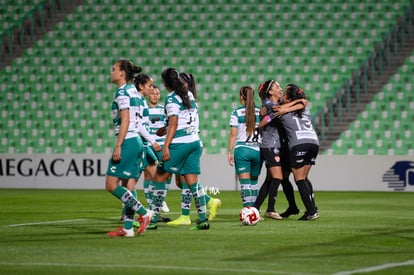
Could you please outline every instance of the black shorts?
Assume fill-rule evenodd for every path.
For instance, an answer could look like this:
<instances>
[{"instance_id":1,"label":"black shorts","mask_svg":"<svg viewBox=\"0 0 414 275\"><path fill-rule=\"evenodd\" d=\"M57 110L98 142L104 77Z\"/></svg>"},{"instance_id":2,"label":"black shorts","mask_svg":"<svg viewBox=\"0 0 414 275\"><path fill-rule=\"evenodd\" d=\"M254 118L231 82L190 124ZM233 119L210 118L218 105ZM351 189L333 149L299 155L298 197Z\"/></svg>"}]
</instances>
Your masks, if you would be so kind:
<instances>
[{"instance_id":1,"label":"black shorts","mask_svg":"<svg viewBox=\"0 0 414 275\"><path fill-rule=\"evenodd\" d=\"M265 163L265 167L268 168L280 166L282 165L280 154L280 148L275 148L277 147L273 148L260 148L261 156Z\"/></svg>"},{"instance_id":2,"label":"black shorts","mask_svg":"<svg viewBox=\"0 0 414 275\"><path fill-rule=\"evenodd\" d=\"M288 147L282 144L282 146L280 150L280 155L282 162L282 171L285 173L289 173L291 172L291 168L290 164L289 157L290 152Z\"/></svg>"},{"instance_id":3,"label":"black shorts","mask_svg":"<svg viewBox=\"0 0 414 275\"><path fill-rule=\"evenodd\" d=\"M306 144L302 144L295 146L291 148L289 156L291 168L300 168L306 165L314 165L317 156L319 151L319 146L315 144L308 143Z\"/></svg>"}]
</instances>

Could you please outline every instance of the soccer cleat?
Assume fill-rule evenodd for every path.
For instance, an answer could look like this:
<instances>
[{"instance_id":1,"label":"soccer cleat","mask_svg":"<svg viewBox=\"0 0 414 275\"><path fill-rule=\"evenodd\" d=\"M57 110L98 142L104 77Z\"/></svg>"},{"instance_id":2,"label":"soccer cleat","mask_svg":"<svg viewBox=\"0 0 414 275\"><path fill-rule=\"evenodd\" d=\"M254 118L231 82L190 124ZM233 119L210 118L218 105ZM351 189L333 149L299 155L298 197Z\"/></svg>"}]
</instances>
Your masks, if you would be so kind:
<instances>
[{"instance_id":1,"label":"soccer cleat","mask_svg":"<svg viewBox=\"0 0 414 275\"><path fill-rule=\"evenodd\" d=\"M310 221L315 220L319 218L319 213L317 212L312 215L309 215L306 211L305 214L297 220L299 220Z\"/></svg>"},{"instance_id":2,"label":"soccer cleat","mask_svg":"<svg viewBox=\"0 0 414 275\"><path fill-rule=\"evenodd\" d=\"M165 213L169 213L170 211L170 210L166 202L164 201L163 200L161 211Z\"/></svg>"},{"instance_id":3,"label":"soccer cleat","mask_svg":"<svg viewBox=\"0 0 414 275\"><path fill-rule=\"evenodd\" d=\"M166 217L159 215L158 218L158 222L169 222L172 220L168 217Z\"/></svg>"},{"instance_id":4,"label":"soccer cleat","mask_svg":"<svg viewBox=\"0 0 414 275\"><path fill-rule=\"evenodd\" d=\"M189 215L181 215L180 217L174 220L167 223L167 225L189 225L191 224L191 220Z\"/></svg>"},{"instance_id":5,"label":"soccer cleat","mask_svg":"<svg viewBox=\"0 0 414 275\"><path fill-rule=\"evenodd\" d=\"M265 217L267 217L277 220L281 220L284 218L276 212L266 212L265 215Z\"/></svg>"},{"instance_id":6,"label":"soccer cleat","mask_svg":"<svg viewBox=\"0 0 414 275\"><path fill-rule=\"evenodd\" d=\"M287 209L287 210L280 214L280 216L284 218L288 218L291 215L295 215L299 214L299 209L295 208L296 209L290 208Z\"/></svg>"},{"instance_id":7,"label":"soccer cleat","mask_svg":"<svg viewBox=\"0 0 414 275\"><path fill-rule=\"evenodd\" d=\"M124 229L123 226L122 226L117 229L118 230L112 231L107 233L108 236L113 237L133 237L135 236L134 231L131 227L131 229Z\"/></svg>"},{"instance_id":8,"label":"soccer cleat","mask_svg":"<svg viewBox=\"0 0 414 275\"><path fill-rule=\"evenodd\" d=\"M140 235L146 230L154 214L154 211L147 209L147 213L144 215L140 215L139 219L140 225L140 226L137 231L137 234Z\"/></svg>"},{"instance_id":9,"label":"soccer cleat","mask_svg":"<svg viewBox=\"0 0 414 275\"><path fill-rule=\"evenodd\" d=\"M149 230L156 230L158 228L158 224L155 222L150 222L150 223L147 228Z\"/></svg>"},{"instance_id":10,"label":"soccer cleat","mask_svg":"<svg viewBox=\"0 0 414 275\"><path fill-rule=\"evenodd\" d=\"M210 228L209 225L208 220L204 220L206 221L198 222L193 228L192 226L191 230L208 230Z\"/></svg>"},{"instance_id":11,"label":"soccer cleat","mask_svg":"<svg viewBox=\"0 0 414 275\"><path fill-rule=\"evenodd\" d=\"M208 222L209 221L213 221L217 214L217 211L220 207L222 202L221 201L220 199L211 198L209 202L208 201L207 206L209 210Z\"/></svg>"}]
</instances>

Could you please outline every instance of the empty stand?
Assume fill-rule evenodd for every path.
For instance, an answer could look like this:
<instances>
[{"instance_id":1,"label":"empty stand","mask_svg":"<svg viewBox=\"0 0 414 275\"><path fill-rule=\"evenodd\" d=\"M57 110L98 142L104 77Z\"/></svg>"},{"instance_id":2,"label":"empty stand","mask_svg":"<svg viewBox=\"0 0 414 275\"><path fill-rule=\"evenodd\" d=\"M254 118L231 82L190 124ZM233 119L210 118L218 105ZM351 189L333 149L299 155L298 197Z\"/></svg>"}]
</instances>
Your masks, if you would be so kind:
<instances>
[{"instance_id":1,"label":"empty stand","mask_svg":"<svg viewBox=\"0 0 414 275\"><path fill-rule=\"evenodd\" d=\"M227 133L230 113L238 104L238 93L241 86L249 85L256 89L259 83L272 78L284 85L290 82L296 82L305 89L311 100L312 113L325 106L326 101L370 53L377 42L390 30L410 1L399 3L384 1L373 3L316 1L312 3L286 0L273 4L254 1L199 0L195 1L183 0L172 2L160 1L130 3L130 1L87 0L42 39L38 41L10 66L1 69L1 91L7 91L7 101L1 103L8 121L14 121L13 126L1 121L3 152L26 153L49 153L82 152L103 153L112 151L113 130L111 132L110 104L115 88L109 81L109 71L113 62L121 58L127 58L140 65L161 86L160 73L165 67L174 66L177 70L195 73L200 99L201 134L206 153L224 153L227 145ZM375 99L373 109L367 108L365 118L360 117L360 128L354 127L330 151L336 154L365 154L368 150L377 154L399 153L412 147L406 136L412 137L412 127L405 122L412 120L413 100L411 94L414 56L401 69L398 80L391 81L392 91L383 91L384 97ZM7 7L7 13L21 19L26 11L41 1L20 1L0 0L1 7ZM376 145L378 140L385 141L384 129L402 129L399 146L380 151L383 147ZM1 23L7 22L2 11ZM397 90L404 95L400 98L395 94ZM367 138L377 136L374 142ZM397 138L392 132L390 138ZM386 94L395 95L391 99Z\"/></svg>"}]
</instances>

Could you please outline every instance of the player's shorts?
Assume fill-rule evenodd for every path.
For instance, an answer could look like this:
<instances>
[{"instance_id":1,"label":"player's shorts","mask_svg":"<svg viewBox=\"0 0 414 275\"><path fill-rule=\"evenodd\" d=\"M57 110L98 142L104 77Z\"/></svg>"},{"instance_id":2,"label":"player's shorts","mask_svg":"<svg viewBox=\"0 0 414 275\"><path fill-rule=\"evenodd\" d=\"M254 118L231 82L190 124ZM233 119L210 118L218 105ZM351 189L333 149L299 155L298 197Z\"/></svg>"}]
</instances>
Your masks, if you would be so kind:
<instances>
[{"instance_id":1,"label":"player's shorts","mask_svg":"<svg viewBox=\"0 0 414 275\"><path fill-rule=\"evenodd\" d=\"M289 173L291 172L291 168L289 158L290 153L289 149L287 145L283 145L283 142L282 145L280 149L280 156L282 164L282 171L285 173Z\"/></svg>"},{"instance_id":2,"label":"player's shorts","mask_svg":"<svg viewBox=\"0 0 414 275\"><path fill-rule=\"evenodd\" d=\"M315 144L307 143L306 144L302 144L295 146L290 149L289 160L290 158L290 164L292 168L300 168L306 165L314 165L317 156L319 151L319 146Z\"/></svg>"},{"instance_id":3,"label":"player's shorts","mask_svg":"<svg viewBox=\"0 0 414 275\"><path fill-rule=\"evenodd\" d=\"M106 174L112 176L122 179L138 179L139 174L143 166L144 152L143 144L140 136L136 137L125 139L121 146L121 160L115 163L111 157L109 160L108 166Z\"/></svg>"},{"instance_id":4,"label":"player's shorts","mask_svg":"<svg viewBox=\"0 0 414 275\"><path fill-rule=\"evenodd\" d=\"M152 165L156 163L158 161L158 157L157 157L156 153L151 145L145 145L144 148L145 152L144 165L143 163L144 169L149 165Z\"/></svg>"},{"instance_id":5,"label":"player's shorts","mask_svg":"<svg viewBox=\"0 0 414 275\"><path fill-rule=\"evenodd\" d=\"M275 147L273 148L260 148L260 150L261 156L265 163L265 167L268 168L274 167L278 167L282 166L282 160L280 154L280 148Z\"/></svg>"},{"instance_id":6,"label":"player's shorts","mask_svg":"<svg viewBox=\"0 0 414 275\"><path fill-rule=\"evenodd\" d=\"M201 142L198 140L190 143L174 143L170 144L169 148L170 156L170 160L165 162L161 160L158 167L161 171L165 171L174 174L179 174L183 175L190 174L200 174L200 160L202 152Z\"/></svg>"},{"instance_id":7,"label":"player's shorts","mask_svg":"<svg viewBox=\"0 0 414 275\"><path fill-rule=\"evenodd\" d=\"M254 147L250 148L249 146L235 146L234 153L235 172L237 175L245 173L250 173L251 176L255 177L260 175L262 164L262 160L260 155L260 151L258 147Z\"/></svg>"}]
</instances>

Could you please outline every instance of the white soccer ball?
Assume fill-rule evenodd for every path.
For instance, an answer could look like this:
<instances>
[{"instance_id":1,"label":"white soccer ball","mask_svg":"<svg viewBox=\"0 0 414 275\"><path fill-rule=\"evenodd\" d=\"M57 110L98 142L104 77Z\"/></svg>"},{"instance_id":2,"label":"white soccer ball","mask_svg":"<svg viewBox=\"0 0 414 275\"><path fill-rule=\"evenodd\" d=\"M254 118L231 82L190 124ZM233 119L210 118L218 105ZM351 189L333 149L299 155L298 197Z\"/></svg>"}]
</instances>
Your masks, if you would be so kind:
<instances>
[{"instance_id":1,"label":"white soccer ball","mask_svg":"<svg viewBox=\"0 0 414 275\"><path fill-rule=\"evenodd\" d=\"M258 210L255 207L251 206L247 206L242 209L241 210L239 214L239 218L242 224L245 225L256 225L260 220L260 214Z\"/></svg>"}]
</instances>

